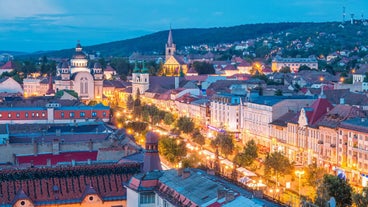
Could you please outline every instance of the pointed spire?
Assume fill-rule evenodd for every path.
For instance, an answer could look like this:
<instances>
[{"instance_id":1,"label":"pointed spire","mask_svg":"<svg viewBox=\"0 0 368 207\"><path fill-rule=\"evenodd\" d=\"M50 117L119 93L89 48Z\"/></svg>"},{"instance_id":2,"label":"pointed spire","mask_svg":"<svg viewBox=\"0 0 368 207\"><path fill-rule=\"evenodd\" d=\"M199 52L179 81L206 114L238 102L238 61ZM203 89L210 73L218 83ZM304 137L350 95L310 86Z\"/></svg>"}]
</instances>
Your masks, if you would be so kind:
<instances>
[{"instance_id":1,"label":"pointed spire","mask_svg":"<svg viewBox=\"0 0 368 207\"><path fill-rule=\"evenodd\" d=\"M171 47L173 43L172 32L171 26L170 24L170 28L169 32L167 45L170 47Z\"/></svg>"},{"instance_id":2,"label":"pointed spire","mask_svg":"<svg viewBox=\"0 0 368 207\"><path fill-rule=\"evenodd\" d=\"M324 84L322 84L321 87L321 92L319 96L320 99L326 99L326 95L324 93Z\"/></svg>"}]
</instances>

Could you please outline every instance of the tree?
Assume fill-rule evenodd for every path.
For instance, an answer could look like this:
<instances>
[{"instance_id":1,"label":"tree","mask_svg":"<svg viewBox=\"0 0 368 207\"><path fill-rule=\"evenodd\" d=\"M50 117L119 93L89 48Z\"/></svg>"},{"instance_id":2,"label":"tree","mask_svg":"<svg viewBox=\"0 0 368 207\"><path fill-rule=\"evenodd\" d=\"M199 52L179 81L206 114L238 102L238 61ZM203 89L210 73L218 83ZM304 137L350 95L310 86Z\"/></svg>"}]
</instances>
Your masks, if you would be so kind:
<instances>
[{"instance_id":1,"label":"tree","mask_svg":"<svg viewBox=\"0 0 368 207\"><path fill-rule=\"evenodd\" d=\"M245 148L244 146L243 152L237 154L234 158L234 163L244 167L246 166L250 166L253 162L258 156L258 149L256 144L254 140L251 140L247 142Z\"/></svg>"},{"instance_id":2,"label":"tree","mask_svg":"<svg viewBox=\"0 0 368 207\"><path fill-rule=\"evenodd\" d=\"M166 112L164 116L164 120L163 118L165 124L167 125L171 125L175 120L173 115L171 113L167 112Z\"/></svg>"},{"instance_id":3,"label":"tree","mask_svg":"<svg viewBox=\"0 0 368 207\"><path fill-rule=\"evenodd\" d=\"M291 73L291 71L290 67L286 66L282 67L279 71L281 73Z\"/></svg>"},{"instance_id":4,"label":"tree","mask_svg":"<svg viewBox=\"0 0 368 207\"><path fill-rule=\"evenodd\" d=\"M301 65L298 70L299 72L305 70L311 70L311 68L306 65Z\"/></svg>"},{"instance_id":5,"label":"tree","mask_svg":"<svg viewBox=\"0 0 368 207\"><path fill-rule=\"evenodd\" d=\"M327 174L325 174L322 183L318 186L317 191L317 196L315 200L315 204L321 206L325 206L330 197L334 197L336 201L336 206L338 207L342 207L351 206L352 204L352 188L346 180L333 175Z\"/></svg>"},{"instance_id":6,"label":"tree","mask_svg":"<svg viewBox=\"0 0 368 207\"><path fill-rule=\"evenodd\" d=\"M290 174L293 168L287 157L286 157L280 152L274 152L270 154L267 154L264 164L265 166L264 171L265 175L271 176L276 175L276 180L278 180L278 176L281 175Z\"/></svg>"},{"instance_id":7,"label":"tree","mask_svg":"<svg viewBox=\"0 0 368 207\"><path fill-rule=\"evenodd\" d=\"M129 96L128 95L126 103L126 107L128 110L132 110L134 106L134 100L132 95L130 93Z\"/></svg>"},{"instance_id":8,"label":"tree","mask_svg":"<svg viewBox=\"0 0 368 207\"><path fill-rule=\"evenodd\" d=\"M126 127L129 128L133 129L135 132L139 133L143 133L147 128L148 124L145 122L129 122Z\"/></svg>"},{"instance_id":9,"label":"tree","mask_svg":"<svg viewBox=\"0 0 368 207\"><path fill-rule=\"evenodd\" d=\"M195 61L193 64L194 69L196 70L199 75L204 74L215 74L215 70L213 66L214 65L207 62L203 62Z\"/></svg>"},{"instance_id":10,"label":"tree","mask_svg":"<svg viewBox=\"0 0 368 207\"><path fill-rule=\"evenodd\" d=\"M363 82L368 82L368 72L366 72L365 75Z\"/></svg>"},{"instance_id":11,"label":"tree","mask_svg":"<svg viewBox=\"0 0 368 207\"><path fill-rule=\"evenodd\" d=\"M283 93L281 89L278 89L276 90L274 95L277 96L283 96Z\"/></svg>"},{"instance_id":12,"label":"tree","mask_svg":"<svg viewBox=\"0 0 368 207\"><path fill-rule=\"evenodd\" d=\"M192 134L192 138L194 142L202 146L205 144L205 137L203 136L198 128L195 128Z\"/></svg>"},{"instance_id":13,"label":"tree","mask_svg":"<svg viewBox=\"0 0 368 207\"><path fill-rule=\"evenodd\" d=\"M188 133L193 131L194 129L194 123L192 119L188 117L184 116L182 117L180 117L177 121L176 125L178 129L184 133Z\"/></svg>"},{"instance_id":14,"label":"tree","mask_svg":"<svg viewBox=\"0 0 368 207\"><path fill-rule=\"evenodd\" d=\"M359 192L353 193L352 199L356 205L358 207L367 207L368 205L368 187L364 187L362 190L362 192Z\"/></svg>"},{"instance_id":15,"label":"tree","mask_svg":"<svg viewBox=\"0 0 368 207\"><path fill-rule=\"evenodd\" d=\"M164 158L168 160L169 162L173 164L177 164L185 157L187 153L186 148L186 143L166 136L159 139L159 150L160 154L164 156Z\"/></svg>"},{"instance_id":16,"label":"tree","mask_svg":"<svg viewBox=\"0 0 368 207\"><path fill-rule=\"evenodd\" d=\"M214 147L219 147L220 150L222 154L223 154L226 156L231 155L234 149L234 145L232 136L228 134L224 133L218 133L218 134L214 140L211 140L211 145Z\"/></svg>"},{"instance_id":17,"label":"tree","mask_svg":"<svg viewBox=\"0 0 368 207\"><path fill-rule=\"evenodd\" d=\"M306 179L311 186L313 187L317 187L320 183L322 180L324 175L327 174L327 173L324 168L320 167L317 167L316 164L312 164L308 166L306 173Z\"/></svg>"}]
</instances>

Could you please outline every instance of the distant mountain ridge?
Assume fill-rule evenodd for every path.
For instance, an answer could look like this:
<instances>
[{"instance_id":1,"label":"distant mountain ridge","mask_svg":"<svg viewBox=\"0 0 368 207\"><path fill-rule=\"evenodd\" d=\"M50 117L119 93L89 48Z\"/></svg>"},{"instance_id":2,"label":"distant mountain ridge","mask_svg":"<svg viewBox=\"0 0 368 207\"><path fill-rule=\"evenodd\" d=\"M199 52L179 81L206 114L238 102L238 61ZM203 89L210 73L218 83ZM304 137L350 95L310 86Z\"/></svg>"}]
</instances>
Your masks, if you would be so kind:
<instances>
[{"instance_id":1,"label":"distant mountain ridge","mask_svg":"<svg viewBox=\"0 0 368 207\"><path fill-rule=\"evenodd\" d=\"M184 46L205 44L214 45L221 43L231 43L248 39L252 39L269 34L276 34L280 32L295 31L302 32L308 28L307 30L311 32L322 32L329 29L337 29L339 22L309 23L304 23L289 22L287 23L276 23L250 24L228 27L206 28L178 29L172 29L174 42L179 49ZM165 45L168 35L168 30L165 30L135 38L89 46L83 46L83 39L81 42L84 51L90 52L97 51L104 57L113 56L128 56L135 52L139 52L143 54L164 54ZM74 52L74 48L56 51L40 52L36 54L27 55L23 57L38 57L42 56L53 57L67 58L71 57Z\"/></svg>"}]
</instances>

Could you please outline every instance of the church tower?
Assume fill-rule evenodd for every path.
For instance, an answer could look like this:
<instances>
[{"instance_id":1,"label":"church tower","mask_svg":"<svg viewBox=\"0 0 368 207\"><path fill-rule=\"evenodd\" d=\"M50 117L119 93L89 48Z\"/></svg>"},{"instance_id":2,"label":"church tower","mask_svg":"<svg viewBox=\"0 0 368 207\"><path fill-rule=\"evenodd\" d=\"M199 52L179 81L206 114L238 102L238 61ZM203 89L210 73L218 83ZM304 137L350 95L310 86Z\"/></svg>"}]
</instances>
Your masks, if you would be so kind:
<instances>
[{"instance_id":1,"label":"church tower","mask_svg":"<svg viewBox=\"0 0 368 207\"><path fill-rule=\"evenodd\" d=\"M166 62L169 58L170 57L174 55L176 51L176 46L173 42L172 33L171 26L170 28L168 38L168 40L166 44L165 51L165 60Z\"/></svg>"},{"instance_id":2,"label":"church tower","mask_svg":"<svg viewBox=\"0 0 368 207\"><path fill-rule=\"evenodd\" d=\"M142 65L142 69L139 69L137 65L137 63L135 63L135 68L133 69L132 78L132 95L136 95L139 90L140 95L141 94L142 94L149 89L149 74L148 70L145 66L145 62L143 61Z\"/></svg>"},{"instance_id":3,"label":"church tower","mask_svg":"<svg viewBox=\"0 0 368 207\"><path fill-rule=\"evenodd\" d=\"M96 62L94 65L93 71L94 85L94 90L95 94L94 95L95 99L100 100L102 99L103 80L103 76L102 67L100 63Z\"/></svg>"},{"instance_id":4,"label":"church tower","mask_svg":"<svg viewBox=\"0 0 368 207\"><path fill-rule=\"evenodd\" d=\"M162 170L159 154L158 147L158 136L156 133L149 131L146 135L146 142L145 151L143 168L143 172L151 172L155 170Z\"/></svg>"}]
</instances>

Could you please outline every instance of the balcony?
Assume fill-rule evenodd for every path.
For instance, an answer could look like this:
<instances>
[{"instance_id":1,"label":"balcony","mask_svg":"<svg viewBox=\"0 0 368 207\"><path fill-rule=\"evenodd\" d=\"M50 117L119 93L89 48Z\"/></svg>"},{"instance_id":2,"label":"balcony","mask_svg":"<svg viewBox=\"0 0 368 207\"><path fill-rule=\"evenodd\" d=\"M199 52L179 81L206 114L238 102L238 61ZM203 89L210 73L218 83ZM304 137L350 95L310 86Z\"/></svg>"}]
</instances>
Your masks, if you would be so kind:
<instances>
[{"instance_id":1,"label":"balcony","mask_svg":"<svg viewBox=\"0 0 368 207\"><path fill-rule=\"evenodd\" d=\"M330 144L331 149L332 148L336 148L336 144Z\"/></svg>"},{"instance_id":2,"label":"balcony","mask_svg":"<svg viewBox=\"0 0 368 207\"><path fill-rule=\"evenodd\" d=\"M323 144L324 143L323 140L318 140L317 144L318 143L319 144Z\"/></svg>"}]
</instances>

